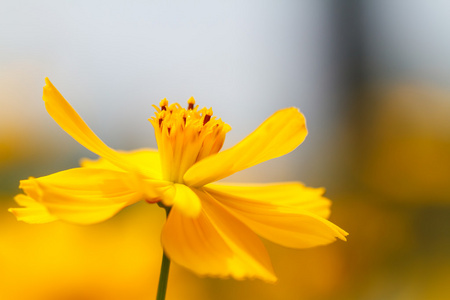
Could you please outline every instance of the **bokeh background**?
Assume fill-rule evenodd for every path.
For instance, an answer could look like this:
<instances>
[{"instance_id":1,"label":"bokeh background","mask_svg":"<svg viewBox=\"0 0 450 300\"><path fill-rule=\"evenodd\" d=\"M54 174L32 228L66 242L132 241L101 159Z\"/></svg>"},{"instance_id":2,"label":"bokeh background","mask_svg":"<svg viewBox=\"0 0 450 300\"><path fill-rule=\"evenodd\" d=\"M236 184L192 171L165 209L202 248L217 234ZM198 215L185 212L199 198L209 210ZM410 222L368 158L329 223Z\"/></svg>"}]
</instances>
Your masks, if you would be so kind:
<instances>
[{"instance_id":1,"label":"bokeh background","mask_svg":"<svg viewBox=\"0 0 450 300\"><path fill-rule=\"evenodd\" d=\"M266 242L279 282L273 285L254 280L242 281L200 278L173 263L167 299L284 299L289 300L406 299L450 299L450 57L450 3L446 1L399 0L337 1L314 0L294 1L1 1L0 9L0 300L128 300L153 299L156 290L161 251L158 236L165 218L162 210L144 203L128 208L111 220L92 226L78 226L57 222L41 225L30 225L16 221L5 209L14 205L12 198L18 191L18 181L29 176L41 176L76 166L81 157L95 157L63 132L46 113L41 97L45 77L49 77L96 133L112 148L128 150L141 147L156 147L152 128L148 120L160 98L183 102L193 95L201 106L213 107L214 112L234 128L227 136L226 148L243 138L275 110L289 106L299 107L306 116L309 130L307 140L293 153L235 175L228 180L261 182L298 180L315 187L324 186L333 204L332 220L350 233L349 241L307 250L291 250Z\"/></svg>"}]
</instances>

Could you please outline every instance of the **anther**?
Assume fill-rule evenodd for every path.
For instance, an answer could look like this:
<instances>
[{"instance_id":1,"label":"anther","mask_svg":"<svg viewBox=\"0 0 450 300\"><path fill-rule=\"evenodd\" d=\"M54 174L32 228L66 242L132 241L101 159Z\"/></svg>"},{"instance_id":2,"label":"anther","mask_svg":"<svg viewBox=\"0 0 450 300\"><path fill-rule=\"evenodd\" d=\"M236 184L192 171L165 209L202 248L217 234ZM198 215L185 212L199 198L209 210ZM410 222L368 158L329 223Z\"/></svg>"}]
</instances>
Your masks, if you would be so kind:
<instances>
[{"instance_id":1,"label":"anther","mask_svg":"<svg viewBox=\"0 0 450 300\"><path fill-rule=\"evenodd\" d=\"M168 105L168 100L165 98L161 100L159 104L161 108L161 110L166 110Z\"/></svg>"},{"instance_id":2,"label":"anther","mask_svg":"<svg viewBox=\"0 0 450 300\"><path fill-rule=\"evenodd\" d=\"M164 110L162 111L157 115L159 124L159 127L161 127L163 120L165 116L166 112Z\"/></svg>"},{"instance_id":3,"label":"anther","mask_svg":"<svg viewBox=\"0 0 450 300\"><path fill-rule=\"evenodd\" d=\"M177 104L178 104L179 107L179 104L178 103L175 103L171 104L168 108L168 109L171 114L178 109Z\"/></svg>"},{"instance_id":4,"label":"anther","mask_svg":"<svg viewBox=\"0 0 450 300\"><path fill-rule=\"evenodd\" d=\"M185 126L186 124L187 117L187 113L185 110L183 113L183 120Z\"/></svg>"},{"instance_id":5,"label":"anther","mask_svg":"<svg viewBox=\"0 0 450 300\"><path fill-rule=\"evenodd\" d=\"M209 115L205 115L203 123L204 126L210 119L212 117Z\"/></svg>"},{"instance_id":6,"label":"anther","mask_svg":"<svg viewBox=\"0 0 450 300\"><path fill-rule=\"evenodd\" d=\"M193 110L194 108L195 100L192 96L188 101L188 110Z\"/></svg>"},{"instance_id":7,"label":"anther","mask_svg":"<svg viewBox=\"0 0 450 300\"><path fill-rule=\"evenodd\" d=\"M210 120L213 113L211 108L207 110L205 114L204 120L203 121L203 125L204 125Z\"/></svg>"}]
</instances>

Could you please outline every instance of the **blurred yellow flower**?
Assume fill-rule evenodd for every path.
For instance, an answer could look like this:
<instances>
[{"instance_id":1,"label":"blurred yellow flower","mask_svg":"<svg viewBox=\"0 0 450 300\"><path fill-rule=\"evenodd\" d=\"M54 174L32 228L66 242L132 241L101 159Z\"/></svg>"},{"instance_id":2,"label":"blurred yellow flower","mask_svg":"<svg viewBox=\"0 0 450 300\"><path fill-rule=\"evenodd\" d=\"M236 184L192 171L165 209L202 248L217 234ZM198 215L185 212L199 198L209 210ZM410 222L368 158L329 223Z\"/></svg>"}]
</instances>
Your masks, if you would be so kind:
<instances>
[{"instance_id":1,"label":"blurred yellow flower","mask_svg":"<svg viewBox=\"0 0 450 300\"><path fill-rule=\"evenodd\" d=\"M303 115L295 108L288 108L276 112L241 142L227 150L220 152L226 134L231 128L221 120L214 117L211 109L198 109L193 98L189 99L187 110L176 103L169 106L167 99L162 100L155 116L149 119L154 128L159 150L145 149L130 152L116 151L105 145L89 128L47 78L43 97L48 113L65 131L81 144L101 157L98 161L83 160L80 167L41 177L21 181L20 187L25 193L15 197L18 204L25 207L9 209L18 219L30 223L42 223L59 220L83 224L92 224L108 219L125 207L142 200L172 208L162 231L162 247L170 259L198 274L222 277L232 276L237 279L256 278L272 282L276 280L268 254L257 234L269 240L287 247L303 248L327 244L339 238L345 240L346 232L328 220L330 201L322 196L324 190L306 187L298 182L246 185L212 183L232 174L270 159L281 156L295 149L305 139L307 132Z\"/></svg>"},{"instance_id":2,"label":"blurred yellow flower","mask_svg":"<svg viewBox=\"0 0 450 300\"><path fill-rule=\"evenodd\" d=\"M0 264L2 268L0 275L0 300L138 300L149 299L149 295L156 293L161 252L160 248L154 246L160 239L160 232L164 217L160 209L140 203L127 212L126 216L91 226L78 226L65 222L58 221L38 226L31 226L14 220L11 215L6 215L5 200L0 193L0 246ZM186 273L180 267L171 269L171 283L178 288L169 291L167 299L207 299L206 292L200 281Z\"/></svg>"}]
</instances>

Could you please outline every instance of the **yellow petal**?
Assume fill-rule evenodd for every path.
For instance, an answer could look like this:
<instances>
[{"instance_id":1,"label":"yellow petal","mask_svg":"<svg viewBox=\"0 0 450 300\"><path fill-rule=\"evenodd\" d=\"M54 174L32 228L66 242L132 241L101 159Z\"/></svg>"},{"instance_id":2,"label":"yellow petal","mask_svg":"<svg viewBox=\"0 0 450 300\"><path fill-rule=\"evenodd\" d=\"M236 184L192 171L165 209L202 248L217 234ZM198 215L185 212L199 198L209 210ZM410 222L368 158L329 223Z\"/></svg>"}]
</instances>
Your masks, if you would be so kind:
<instances>
[{"instance_id":1,"label":"yellow petal","mask_svg":"<svg viewBox=\"0 0 450 300\"><path fill-rule=\"evenodd\" d=\"M323 218L328 218L330 214L331 201L323 196L325 190L322 188L315 188L307 187L299 182L283 182L281 183L255 184L239 184L235 183L219 184L209 184L204 188L210 188L214 192L223 194L234 198L238 198L250 206L254 205L252 211L261 206L265 208L269 205L281 207L292 207L311 212Z\"/></svg>"},{"instance_id":2,"label":"yellow petal","mask_svg":"<svg viewBox=\"0 0 450 300\"><path fill-rule=\"evenodd\" d=\"M271 282L276 281L268 255L264 246L257 236L238 220L231 215L205 193L198 192L202 200L202 210L196 218L189 217L182 213L177 207L173 207L162 232L162 243L165 251L170 259L200 275L205 275L221 277L227 277L231 276L237 279L256 278Z\"/></svg>"},{"instance_id":3,"label":"yellow petal","mask_svg":"<svg viewBox=\"0 0 450 300\"><path fill-rule=\"evenodd\" d=\"M199 187L226 177L234 173L273 158L281 156L290 152L303 142L307 134L304 116L295 108L288 108L276 112L264 122L253 132L240 142L231 148L213 155L209 156L193 165L184 175L184 181L187 185Z\"/></svg>"},{"instance_id":4,"label":"yellow petal","mask_svg":"<svg viewBox=\"0 0 450 300\"><path fill-rule=\"evenodd\" d=\"M46 80L46 86L44 87L43 98L47 111L59 126L83 146L102 157L107 159L118 166L127 170L133 169L133 167L123 160L121 156L102 142L92 131L53 85L47 77Z\"/></svg>"},{"instance_id":5,"label":"yellow petal","mask_svg":"<svg viewBox=\"0 0 450 300\"><path fill-rule=\"evenodd\" d=\"M28 196L22 194L18 194L14 199L23 208L10 208L9 211L14 214L19 221L23 221L27 223L35 224L46 223L54 221L58 219L58 218L54 216L49 213L45 206Z\"/></svg>"},{"instance_id":6,"label":"yellow petal","mask_svg":"<svg viewBox=\"0 0 450 300\"><path fill-rule=\"evenodd\" d=\"M227 208L231 213L259 235L271 241L287 247L298 248L306 248L331 243L338 238L344 240L347 233L339 227L319 215L328 216L329 200L320 196L324 190L307 188L299 184L281 184L254 186L231 186L211 184L202 188L208 193Z\"/></svg>"},{"instance_id":7,"label":"yellow petal","mask_svg":"<svg viewBox=\"0 0 450 300\"><path fill-rule=\"evenodd\" d=\"M20 188L22 188L27 195L44 206L51 215L59 219L74 223L87 224L100 222L111 217L123 208L136 202L143 199L144 195L142 191L138 189L140 183L135 182L135 178L126 173L109 170L82 168L77 168L56 173L48 176L21 181Z\"/></svg>"},{"instance_id":8,"label":"yellow petal","mask_svg":"<svg viewBox=\"0 0 450 300\"><path fill-rule=\"evenodd\" d=\"M139 150L127 151L116 151L121 156L123 160L129 162L130 165L136 165L140 166L140 170L142 174L145 174L147 178L158 179L162 179L161 165L160 158L158 151L153 149L137 149ZM80 163L82 167L90 168L105 169L120 171L124 170L109 161L109 160L102 158L96 160L86 159L82 159Z\"/></svg>"},{"instance_id":9,"label":"yellow petal","mask_svg":"<svg viewBox=\"0 0 450 300\"><path fill-rule=\"evenodd\" d=\"M200 214L201 208L201 203L199 198L195 192L190 188L183 184L173 184L170 189L166 189L165 193L163 195L163 203L167 206L172 206L176 207L176 210L181 212L185 215L189 217L196 217Z\"/></svg>"}]
</instances>

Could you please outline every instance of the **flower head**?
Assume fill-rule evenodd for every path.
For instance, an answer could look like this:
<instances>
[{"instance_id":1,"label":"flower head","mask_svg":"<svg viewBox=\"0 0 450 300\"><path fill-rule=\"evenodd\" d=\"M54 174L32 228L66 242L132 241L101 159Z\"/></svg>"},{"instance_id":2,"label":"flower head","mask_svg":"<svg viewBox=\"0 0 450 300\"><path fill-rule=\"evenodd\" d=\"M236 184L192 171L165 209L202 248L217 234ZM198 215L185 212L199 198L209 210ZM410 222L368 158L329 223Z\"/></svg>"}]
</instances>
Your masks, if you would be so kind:
<instances>
[{"instance_id":1,"label":"flower head","mask_svg":"<svg viewBox=\"0 0 450 300\"><path fill-rule=\"evenodd\" d=\"M226 133L232 128L221 120L214 117L212 109L194 107L195 101L192 96L188 101L188 109L182 108L177 102L169 106L168 101L164 98L160 103L160 108L154 106L156 110L155 116L149 119L155 130L155 134L161 159L163 178L166 180L179 183L184 183L183 177L187 170L197 162L208 156L218 153L224 142Z\"/></svg>"},{"instance_id":2,"label":"flower head","mask_svg":"<svg viewBox=\"0 0 450 300\"><path fill-rule=\"evenodd\" d=\"M169 258L179 264L199 274L223 277L231 276L238 279L247 278L258 278L268 281L276 280L267 252L257 235L287 247L304 248L331 243L337 238L345 240L346 232L327 220L329 213L330 201L322 196L324 190L306 187L297 182L266 184L219 184L214 182L242 170L292 151L305 139L307 132L303 115L295 107L277 111L242 141L225 151L220 151L230 126L213 116L212 109L196 107L194 98L189 99L187 109L177 103L169 105L167 100L163 99L150 121L154 128L159 150L143 149L129 152L113 150L104 144L90 129L47 78L43 98L48 112L63 130L84 146L101 157L97 161L83 160L80 167L41 177L21 181L20 187L26 193L16 196L17 203L24 207L9 209L18 219L30 223L41 223L60 220L83 224L89 224L106 220L125 207L142 200L172 208L162 231L162 246Z\"/></svg>"}]
</instances>

